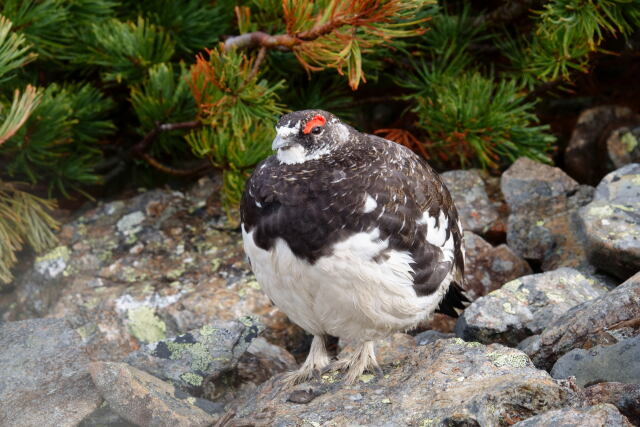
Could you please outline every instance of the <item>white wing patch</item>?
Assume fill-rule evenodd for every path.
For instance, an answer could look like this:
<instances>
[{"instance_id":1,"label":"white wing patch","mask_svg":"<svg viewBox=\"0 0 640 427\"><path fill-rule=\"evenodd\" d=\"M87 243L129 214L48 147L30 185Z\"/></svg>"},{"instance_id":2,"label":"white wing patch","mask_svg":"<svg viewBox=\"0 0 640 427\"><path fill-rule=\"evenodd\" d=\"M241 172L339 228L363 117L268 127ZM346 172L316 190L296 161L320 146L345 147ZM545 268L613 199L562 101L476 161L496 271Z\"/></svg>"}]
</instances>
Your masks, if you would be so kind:
<instances>
[{"instance_id":1,"label":"white wing patch","mask_svg":"<svg viewBox=\"0 0 640 427\"><path fill-rule=\"evenodd\" d=\"M365 202L363 210L363 213L368 213L372 212L376 209L377 205L377 203L375 199L368 194L366 194Z\"/></svg>"},{"instance_id":2,"label":"white wing patch","mask_svg":"<svg viewBox=\"0 0 640 427\"><path fill-rule=\"evenodd\" d=\"M436 226L436 218L431 216L427 216L427 234L426 238L428 242L435 246L439 247L443 247L445 243L447 232L448 219L441 209L438 219L438 223Z\"/></svg>"}]
</instances>

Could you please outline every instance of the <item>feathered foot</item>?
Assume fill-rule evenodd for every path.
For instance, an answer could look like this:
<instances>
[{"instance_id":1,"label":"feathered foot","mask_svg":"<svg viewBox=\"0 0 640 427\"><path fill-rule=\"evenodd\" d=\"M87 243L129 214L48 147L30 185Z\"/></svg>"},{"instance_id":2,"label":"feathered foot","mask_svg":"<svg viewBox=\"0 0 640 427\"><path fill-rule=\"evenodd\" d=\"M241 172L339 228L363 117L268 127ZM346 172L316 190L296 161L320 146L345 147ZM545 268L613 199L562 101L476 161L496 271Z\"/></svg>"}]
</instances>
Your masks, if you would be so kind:
<instances>
[{"instance_id":1,"label":"feathered foot","mask_svg":"<svg viewBox=\"0 0 640 427\"><path fill-rule=\"evenodd\" d=\"M348 384L354 384L360 376L366 371L374 372L378 375L383 375L382 370L377 362L374 349L374 341L365 341L357 346L354 352L346 358L337 361L330 365L330 370L348 370L344 381Z\"/></svg>"},{"instance_id":2,"label":"feathered foot","mask_svg":"<svg viewBox=\"0 0 640 427\"><path fill-rule=\"evenodd\" d=\"M301 367L296 371L285 374L284 381L287 386L292 386L309 380L314 377L319 378L320 376L320 372L328 365L330 360L326 350L324 339L322 336L315 335L312 342L309 354Z\"/></svg>"}]
</instances>

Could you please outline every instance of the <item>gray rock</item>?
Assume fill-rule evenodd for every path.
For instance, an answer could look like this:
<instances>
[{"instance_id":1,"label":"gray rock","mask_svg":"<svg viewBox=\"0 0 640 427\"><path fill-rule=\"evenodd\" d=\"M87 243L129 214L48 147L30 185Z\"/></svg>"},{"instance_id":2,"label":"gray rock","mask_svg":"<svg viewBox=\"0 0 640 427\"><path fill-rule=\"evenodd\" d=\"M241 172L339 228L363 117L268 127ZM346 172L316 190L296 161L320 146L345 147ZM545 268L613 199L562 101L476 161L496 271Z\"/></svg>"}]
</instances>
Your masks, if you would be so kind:
<instances>
[{"instance_id":1,"label":"gray rock","mask_svg":"<svg viewBox=\"0 0 640 427\"><path fill-rule=\"evenodd\" d=\"M522 277L506 284L499 289L473 302L463 313L456 325L456 334L466 340L475 340L485 343L498 342L514 346L527 337L541 332L568 310L574 306L604 294L606 290L593 278L571 268L562 268L557 270Z\"/></svg>"},{"instance_id":2,"label":"gray rock","mask_svg":"<svg viewBox=\"0 0 640 427\"><path fill-rule=\"evenodd\" d=\"M574 307L553 322L536 338L529 340L526 346L519 347L527 353L538 367L549 370L560 357L573 349L579 348L588 349L595 345L608 344L613 344L626 337L637 334L640 324L637 320L640 316L640 271L615 289L592 300ZM622 334L624 329L629 330Z\"/></svg>"},{"instance_id":3,"label":"gray rock","mask_svg":"<svg viewBox=\"0 0 640 427\"><path fill-rule=\"evenodd\" d=\"M602 404L585 408L566 408L550 411L540 415L513 424L514 427L538 427L561 426L600 427L632 427L632 425L625 416L620 413L616 407L610 404Z\"/></svg>"},{"instance_id":4,"label":"gray rock","mask_svg":"<svg viewBox=\"0 0 640 427\"><path fill-rule=\"evenodd\" d=\"M430 346L419 346L407 352L403 360L382 365L385 376L379 377L365 373L355 385L347 386L343 383L341 373L331 371L324 374L320 380L311 381L306 387L316 397L304 404L288 402L293 390L285 385L281 375L264 383L237 405L235 424L251 423L256 426L331 425L358 425L381 426L404 425L447 425L454 421L461 425L503 425L504 420L521 420L546 411L564 406L573 395L572 391L560 385L545 372L536 369L522 352L499 345L484 346L478 343L467 343L459 339L438 340Z\"/></svg>"},{"instance_id":5,"label":"gray rock","mask_svg":"<svg viewBox=\"0 0 640 427\"><path fill-rule=\"evenodd\" d=\"M640 335L607 346L595 346L588 350L580 349L574 349L560 357L551 370L552 377L560 379L574 376L577 384L582 387L586 385L604 381L608 382L635 383L640 384Z\"/></svg>"},{"instance_id":6,"label":"gray rock","mask_svg":"<svg viewBox=\"0 0 640 427\"><path fill-rule=\"evenodd\" d=\"M173 338L146 345L139 350L126 357L125 362L137 368L147 372L163 380L167 380L180 389L195 395L201 395L206 381L214 379L223 373L235 368L239 359L263 329L263 325L251 317L245 317L235 321L214 323Z\"/></svg>"},{"instance_id":7,"label":"gray rock","mask_svg":"<svg viewBox=\"0 0 640 427\"><path fill-rule=\"evenodd\" d=\"M63 319L35 319L16 322L0 323L0 426L74 426L99 406L102 400L92 381L87 369L89 361L80 337Z\"/></svg>"},{"instance_id":8,"label":"gray rock","mask_svg":"<svg viewBox=\"0 0 640 427\"><path fill-rule=\"evenodd\" d=\"M619 168L627 164L640 162L640 129L640 121L633 126L624 126L612 131L607 140L607 150L609 158L612 162L615 168Z\"/></svg>"},{"instance_id":9,"label":"gray rock","mask_svg":"<svg viewBox=\"0 0 640 427\"><path fill-rule=\"evenodd\" d=\"M222 406L206 400L193 397L186 393L182 392L171 385L147 373L123 363L105 362L94 362L89 367L93 380L110 407L123 418L139 426L209 426L219 418L219 413L223 412Z\"/></svg>"},{"instance_id":10,"label":"gray rock","mask_svg":"<svg viewBox=\"0 0 640 427\"><path fill-rule=\"evenodd\" d=\"M607 146L606 142L612 130L624 125L640 122L640 116L627 107L611 105L604 105L588 109L581 113L565 152L565 166L569 174L581 182L593 185L597 183L603 176L614 168L612 162L607 160Z\"/></svg>"},{"instance_id":11,"label":"gray rock","mask_svg":"<svg viewBox=\"0 0 640 427\"><path fill-rule=\"evenodd\" d=\"M506 245L493 246L481 237L469 231L464 231L465 257L465 277L467 293L474 299L499 288L504 284L519 277L532 273L530 266Z\"/></svg>"},{"instance_id":12,"label":"gray rock","mask_svg":"<svg viewBox=\"0 0 640 427\"><path fill-rule=\"evenodd\" d=\"M444 333L439 331L431 330L427 330L416 335L415 340L417 345L429 345L440 339L448 339L454 337L454 333Z\"/></svg>"},{"instance_id":13,"label":"gray rock","mask_svg":"<svg viewBox=\"0 0 640 427\"><path fill-rule=\"evenodd\" d=\"M78 425L78 427L136 427L136 425L123 418L109 406L105 400L102 405L82 420Z\"/></svg>"},{"instance_id":14,"label":"gray rock","mask_svg":"<svg viewBox=\"0 0 640 427\"><path fill-rule=\"evenodd\" d=\"M596 189L594 200L579 211L579 221L587 240L587 251L591 263L620 278L625 279L640 270L640 163L634 163L623 167L607 175L600 183Z\"/></svg>"},{"instance_id":15,"label":"gray rock","mask_svg":"<svg viewBox=\"0 0 640 427\"><path fill-rule=\"evenodd\" d=\"M471 170L455 170L453 171L444 172L441 176L452 196L455 204L458 210L459 216L464 229L468 230L481 234L487 230L494 221L498 219L498 212L496 208L488 198L484 183L478 172Z\"/></svg>"},{"instance_id":16,"label":"gray rock","mask_svg":"<svg viewBox=\"0 0 640 427\"><path fill-rule=\"evenodd\" d=\"M587 186L581 186L561 170L526 158L520 158L501 177L501 188L510 211L507 227L507 245L524 258L542 261L543 271L552 270L563 266L576 268L589 273L595 270L589 264L584 247L584 236L580 234L575 211L591 201L593 189Z\"/></svg>"},{"instance_id":17,"label":"gray rock","mask_svg":"<svg viewBox=\"0 0 640 427\"><path fill-rule=\"evenodd\" d=\"M36 259L32 265L23 265L24 273L17 272L13 293L0 296L0 321L12 321L38 317L65 318L80 335L92 360L119 361L142 345L185 333L216 321L230 321L246 315L256 315L268 327L265 336L272 343L298 351L304 351L302 330L290 322L284 314L275 308L252 275L243 250L241 234L229 227L219 199L218 184L215 177L200 180L185 192L158 189L139 193L130 198L90 207L62 226L58 236L60 246Z\"/></svg>"},{"instance_id":18,"label":"gray rock","mask_svg":"<svg viewBox=\"0 0 640 427\"><path fill-rule=\"evenodd\" d=\"M503 174L501 180L501 187L505 200L511 211L516 211L536 205L545 204L550 200L563 199L570 193L578 190L578 183L560 169L523 157L514 162Z\"/></svg>"},{"instance_id":19,"label":"gray rock","mask_svg":"<svg viewBox=\"0 0 640 427\"><path fill-rule=\"evenodd\" d=\"M252 341L246 352L240 357L235 371L242 382L249 382L258 385L275 375L283 372L292 371L299 367L294 357L286 350L270 343L261 336Z\"/></svg>"},{"instance_id":20,"label":"gray rock","mask_svg":"<svg viewBox=\"0 0 640 427\"><path fill-rule=\"evenodd\" d=\"M588 387L584 391L583 398L587 405L595 405L603 403L610 403L617 407L620 412L627 417L632 424L640 427L640 384L626 384L614 382L604 382Z\"/></svg>"}]
</instances>

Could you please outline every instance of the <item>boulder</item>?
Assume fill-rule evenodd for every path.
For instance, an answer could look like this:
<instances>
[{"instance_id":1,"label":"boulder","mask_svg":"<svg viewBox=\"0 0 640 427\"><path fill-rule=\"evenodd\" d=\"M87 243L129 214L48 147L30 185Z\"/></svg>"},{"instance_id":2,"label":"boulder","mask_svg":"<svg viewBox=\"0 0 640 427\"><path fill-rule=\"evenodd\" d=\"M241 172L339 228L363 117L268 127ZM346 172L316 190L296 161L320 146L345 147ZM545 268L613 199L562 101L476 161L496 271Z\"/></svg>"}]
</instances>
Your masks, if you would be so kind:
<instances>
[{"instance_id":1,"label":"boulder","mask_svg":"<svg viewBox=\"0 0 640 427\"><path fill-rule=\"evenodd\" d=\"M584 236L580 234L576 214L578 209L592 200L593 187L581 186L560 169L525 158L519 158L501 177L501 188L510 211L507 227L507 245L524 258L539 261L544 272L561 267L572 267L590 273L595 269L589 264L584 247Z\"/></svg>"},{"instance_id":2,"label":"boulder","mask_svg":"<svg viewBox=\"0 0 640 427\"><path fill-rule=\"evenodd\" d=\"M618 287L590 301L583 303L572 308L546 327L542 333L523 342L519 347L528 354L537 366L549 370L561 356L576 348L587 349L600 344L612 344L633 335L637 335L640 327L640 271Z\"/></svg>"},{"instance_id":3,"label":"boulder","mask_svg":"<svg viewBox=\"0 0 640 427\"><path fill-rule=\"evenodd\" d=\"M137 368L147 372L163 380L167 380L180 389L194 395L201 395L205 383L236 367L240 358L263 329L263 325L248 316L235 321L212 323L173 338L159 341L145 346L125 357L125 362Z\"/></svg>"},{"instance_id":4,"label":"boulder","mask_svg":"<svg viewBox=\"0 0 640 427\"><path fill-rule=\"evenodd\" d=\"M628 164L640 162L640 121L633 126L624 126L613 130L607 139L607 148L608 156L616 169Z\"/></svg>"},{"instance_id":5,"label":"boulder","mask_svg":"<svg viewBox=\"0 0 640 427\"><path fill-rule=\"evenodd\" d=\"M513 427L538 427L561 426L600 427L632 427L632 425L625 416L620 413L616 407L610 404L602 404L585 408L566 408L550 411L545 413L514 424Z\"/></svg>"},{"instance_id":6,"label":"boulder","mask_svg":"<svg viewBox=\"0 0 640 427\"><path fill-rule=\"evenodd\" d=\"M268 327L265 336L270 342L296 350L304 335L300 329L287 320L286 316L273 306L252 275L243 250L241 234L226 222L226 217L218 200L218 182L213 179L204 178L184 192L161 189L142 192L128 199L96 204L62 226L59 236L59 247L40 257L14 280L15 292L9 297L0 299L0 318L6 322L34 317L65 317L71 326L81 335L92 360L120 361L142 345L185 333L219 320L230 321L248 315L256 315Z\"/></svg>"},{"instance_id":7,"label":"boulder","mask_svg":"<svg viewBox=\"0 0 640 427\"><path fill-rule=\"evenodd\" d=\"M464 231L465 259L465 279L467 292L472 299L485 295L499 288L504 284L519 277L533 273L531 267L505 244L501 244L495 247L479 236L469 231Z\"/></svg>"},{"instance_id":8,"label":"boulder","mask_svg":"<svg viewBox=\"0 0 640 427\"><path fill-rule=\"evenodd\" d=\"M573 349L558 359L551 371L551 375L555 378L564 378L575 377L575 381L580 387L599 382L618 382L631 384L635 383L640 384L640 335L622 340L615 344L607 346L595 346L587 350L583 349Z\"/></svg>"},{"instance_id":9,"label":"boulder","mask_svg":"<svg viewBox=\"0 0 640 427\"><path fill-rule=\"evenodd\" d=\"M590 262L605 271L621 279L625 279L640 270L640 163L634 163L623 167L607 175L600 183L597 188L592 202L580 209L579 214L579 222L582 232L586 236L587 250Z\"/></svg>"},{"instance_id":10,"label":"boulder","mask_svg":"<svg viewBox=\"0 0 640 427\"><path fill-rule=\"evenodd\" d=\"M246 352L239 359L236 370L238 376L243 383L249 382L255 385L258 385L275 375L284 372L292 371L297 369L298 365L294 357L287 351L280 347L270 343L261 336L252 341Z\"/></svg>"},{"instance_id":11,"label":"boulder","mask_svg":"<svg viewBox=\"0 0 640 427\"><path fill-rule=\"evenodd\" d=\"M92 381L88 371L89 360L80 336L62 319L34 319L23 321L0 323L0 426L75 426L86 416L94 411L101 404L102 399Z\"/></svg>"},{"instance_id":12,"label":"boulder","mask_svg":"<svg viewBox=\"0 0 640 427\"><path fill-rule=\"evenodd\" d=\"M111 408L124 419L139 426L195 426L209 426L215 422L223 411L222 405L192 396L177 389L170 384L124 363L104 362L93 362L88 369L98 389Z\"/></svg>"},{"instance_id":13,"label":"boulder","mask_svg":"<svg viewBox=\"0 0 640 427\"><path fill-rule=\"evenodd\" d=\"M626 384L614 382L603 382L586 388L584 392L583 398L587 405L595 405L603 403L610 403L617 407L620 412L627 417L632 424L640 427L640 384Z\"/></svg>"},{"instance_id":14,"label":"boulder","mask_svg":"<svg viewBox=\"0 0 640 427\"><path fill-rule=\"evenodd\" d=\"M287 387L282 376L277 376L265 382L235 407L236 419L232 420L235 425L251 424L256 426L335 425L448 425L504 425L506 419L513 423L551 409L563 407L574 394L571 390L562 386L543 371L536 369L525 355L517 350L498 345L485 346L478 343L468 343L458 339L446 339L407 351L402 360L381 365L385 376L363 374L355 385L344 385L342 373L331 371L324 374L321 379L308 382L295 388Z\"/></svg>"},{"instance_id":15,"label":"boulder","mask_svg":"<svg viewBox=\"0 0 640 427\"><path fill-rule=\"evenodd\" d=\"M614 130L618 128L640 122L640 116L627 107L611 105L604 105L588 109L581 113L565 150L565 166L570 175L579 181L586 184L595 185L605 174L614 169L613 163L608 158L607 141Z\"/></svg>"},{"instance_id":16,"label":"boulder","mask_svg":"<svg viewBox=\"0 0 640 427\"><path fill-rule=\"evenodd\" d=\"M486 343L498 342L514 346L527 337L541 332L572 307L595 298L606 293L606 288L600 285L596 279L571 268L562 268L552 271L522 277L506 284L499 289L475 301L463 312L456 325L456 334L466 340L474 340Z\"/></svg>"},{"instance_id":17,"label":"boulder","mask_svg":"<svg viewBox=\"0 0 640 427\"><path fill-rule=\"evenodd\" d=\"M451 194L458 211L461 222L464 230L469 230L481 234L488 230L494 221L498 220L498 212L493 203L488 198L484 183L479 173L473 170L455 170L446 172L441 175L444 182Z\"/></svg>"}]
</instances>

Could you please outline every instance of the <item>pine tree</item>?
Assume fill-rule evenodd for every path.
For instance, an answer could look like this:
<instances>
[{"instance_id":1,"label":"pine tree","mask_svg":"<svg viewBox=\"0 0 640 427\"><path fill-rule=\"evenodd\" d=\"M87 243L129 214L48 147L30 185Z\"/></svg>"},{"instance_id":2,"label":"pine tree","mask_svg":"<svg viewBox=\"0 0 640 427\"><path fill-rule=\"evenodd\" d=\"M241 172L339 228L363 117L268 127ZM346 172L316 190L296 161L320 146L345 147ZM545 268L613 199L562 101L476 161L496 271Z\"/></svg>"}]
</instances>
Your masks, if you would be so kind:
<instances>
[{"instance_id":1,"label":"pine tree","mask_svg":"<svg viewBox=\"0 0 640 427\"><path fill-rule=\"evenodd\" d=\"M55 204L41 197L90 197L122 188L126 184L153 186L171 179L189 179L218 168L223 173L222 201L232 218L246 178L259 161L269 155L274 121L285 111L307 108L326 108L364 130L377 133L414 149L437 167L481 167L498 171L520 155L550 162L555 140L548 125L539 123L540 100L572 90L577 80L591 69L594 59L629 50L630 43L624 42L640 28L640 1L628 0L503 0L487 11L483 2L419 0L254 0L250 1L168 0L0 0L0 152L3 169L0 184L0 281L11 280L10 268L25 241L38 251L53 244L55 223L47 213ZM390 104L395 109L382 121L375 119L376 111L388 111Z\"/></svg>"}]
</instances>

